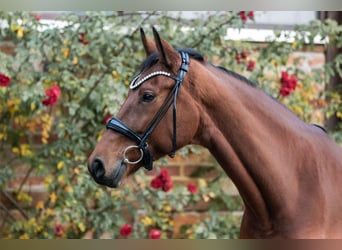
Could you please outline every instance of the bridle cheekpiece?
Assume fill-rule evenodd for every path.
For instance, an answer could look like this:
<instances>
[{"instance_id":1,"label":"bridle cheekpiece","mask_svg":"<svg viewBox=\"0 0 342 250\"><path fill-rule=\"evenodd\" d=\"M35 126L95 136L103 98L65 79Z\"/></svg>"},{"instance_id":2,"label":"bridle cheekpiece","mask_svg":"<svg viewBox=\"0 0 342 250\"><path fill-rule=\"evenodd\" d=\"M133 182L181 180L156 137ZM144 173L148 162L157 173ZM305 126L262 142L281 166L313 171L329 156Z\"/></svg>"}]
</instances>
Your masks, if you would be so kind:
<instances>
[{"instance_id":1,"label":"bridle cheekpiece","mask_svg":"<svg viewBox=\"0 0 342 250\"><path fill-rule=\"evenodd\" d=\"M149 137L172 105L173 107L173 133L172 148L169 155L173 158L176 150L176 105L179 89L189 68L189 56L186 52L180 51L182 62L177 74L178 75L173 75L170 73L163 71L155 71L145 76L139 80L141 73L133 79L130 85L130 89L134 90L144 83L146 81L154 77L162 75L171 78L175 80L175 84L162 105L142 135L138 134L127 126L126 124L116 117L111 118L107 123L106 128L122 134L136 142L137 145L128 146L124 151L123 156L123 163L136 164L143 161L144 167L148 170L152 170L153 164L153 159L151 155L147 141ZM127 155L129 151L138 149L140 153L138 160L132 161L128 159Z\"/></svg>"}]
</instances>

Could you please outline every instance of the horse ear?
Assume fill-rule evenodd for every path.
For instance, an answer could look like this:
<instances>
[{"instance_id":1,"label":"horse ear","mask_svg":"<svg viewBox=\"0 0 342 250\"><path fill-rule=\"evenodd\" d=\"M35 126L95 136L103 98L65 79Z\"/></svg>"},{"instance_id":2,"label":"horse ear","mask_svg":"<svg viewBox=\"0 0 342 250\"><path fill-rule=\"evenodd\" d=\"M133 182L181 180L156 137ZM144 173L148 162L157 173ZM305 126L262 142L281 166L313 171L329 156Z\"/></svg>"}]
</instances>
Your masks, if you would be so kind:
<instances>
[{"instance_id":1,"label":"horse ear","mask_svg":"<svg viewBox=\"0 0 342 250\"><path fill-rule=\"evenodd\" d=\"M157 49L154 42L150 39L146 37L144 30L141 27L140 30L141 38L146 54L146 56L148 56L153 53L157 51Z\"/></svg>"},{"instance_id":2,"label":"horse ear","mask_svg":"<svg viewBox=\"0 0 342 250\"><path fill-rule=\"evenodd\" d=\"M177 59L179 55L178 54L175 50L169 43L162 39L160 37L157 31L154 27L152 27L153 31L154 39L155 39L155 43L159 52L159 58L166 66L171 68L172 64L173 61L174 63Z\"/></svg>"}]
</instances>

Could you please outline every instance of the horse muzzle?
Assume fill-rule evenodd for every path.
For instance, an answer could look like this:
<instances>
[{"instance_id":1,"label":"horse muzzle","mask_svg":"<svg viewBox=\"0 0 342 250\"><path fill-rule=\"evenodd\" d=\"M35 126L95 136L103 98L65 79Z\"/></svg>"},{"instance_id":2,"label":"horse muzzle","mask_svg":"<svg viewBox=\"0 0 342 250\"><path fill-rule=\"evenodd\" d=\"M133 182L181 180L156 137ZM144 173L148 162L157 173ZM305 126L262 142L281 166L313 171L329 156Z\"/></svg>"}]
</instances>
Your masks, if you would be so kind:
<instances>
[{"instance_id":1,"label":"horse muzzle","mask_svg":"<svg viewBox=\"0 0 342 250\"><path fill-rule=\"evenodd\" d=\"M92 163L91 162L88 166L88 170L93 178L98 184L107 186L113 188L115 188L119 186L121 182L123 176L126 171L126 164L123 160L118 162L117 166L114 169L114 170L109 173L106 172L106 168L104 162L99 158L95 158Z\"/></svg>"}]
</instances>

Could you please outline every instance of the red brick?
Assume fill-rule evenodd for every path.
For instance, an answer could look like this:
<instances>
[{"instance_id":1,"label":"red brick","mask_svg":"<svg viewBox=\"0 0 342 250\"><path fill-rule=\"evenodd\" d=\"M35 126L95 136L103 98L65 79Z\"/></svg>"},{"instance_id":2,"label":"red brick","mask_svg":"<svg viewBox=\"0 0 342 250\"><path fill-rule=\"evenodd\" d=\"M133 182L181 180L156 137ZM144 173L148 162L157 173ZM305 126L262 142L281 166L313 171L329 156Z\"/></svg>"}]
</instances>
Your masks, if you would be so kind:
<instances>
[{"instance_id":1,"label":"red brick","mask_svg":"<svg viewBox=\"0 0 342 250\"><path fill-rule=\"evenodd\" d=\"M186 187L187 185L190 181L190 179L186 178L173 178L172 181L174 186L182 186Z\"/></svg>"},{"instance_id":2,"label":"red brick","mask_svg":"<svg viewBox=\"0 0 342 250\"><path fill-rule=\"evenodd\" d=\"M303 66L305 58L300 58L304 55L299 54L301 55L291 54L288 58L287 64L289 65L293 65L296 60L296 66Z\"/></svg>"},{"instance_id":3,"label":"red brick","mask_svg":"<svg viewBox=\"0 0 342 250\"><path fill-rule=\"evenodd\" d=\"M309 66L314 68L321 67L325 64L325 58L323 54L319 54L321 55L318 55L314 57L308 61Z\"/></svg>"},{"instance_id":4,"label":"red brick","mask_svg":"<svg viewBox=\"0 0 342 250\"><path fill-rule=\"evenodd\" d=\"M205 171L206 169L204 168L208 168L212 166L207 166L189 165L185 165L183 169L183 173L185 177L193 177L191 176L197 172L197 171L201 171L201 170L203 167ZM198 177L205 178L212 178L216 176L217 174L217 170L215 169L213 169L200 176Z\"/></svg>"},{"instance_id":5,"label":"red brick","mask_svg":"<svg viewBox=\"0 0 342 250\"><path fill-rule=\"evenodd\" d=\"M16 161L11 163L11 166L13 166L13 169L15 172L16 177L24 177L27 173L29 171L30 167L28 164L24 164L21 162Z\"/></svg>"},{"instance_id":6,"label":"red brick","mask_svg":"<svg viewBox=\"0 0 342 250\"><path fill-rule=\"evenodd\" d=\"M166 166L162 166L161 169L163 168L167 169L171 177L172 176L180 176L180 166L178 165L170 165ZM153 176L153 177L158 175L159 174L159 170L156 169L158 168L154 168L153 170L146 172L146 175L149 176Z\"/></svg>"},{"instance_id":7,"label":"red brick","mask_svg":"<svg viewBox=\"0 0 342 250\"><path fill-rule=\"evenodd\" d=\"M180 174L180 166L178 165L170 165L166 167L168 171L171 176L180 176L181 172Z\"/></svg>"},{"instance_id":8,"label":"red brick","mask_svg":"<svg viewBox=\"0 0 342 250\"><path fill-rule=\"evenodd\" d=\"M24 185L29 189L30 185L31 186L41 185L44 184L44 177L32 176L31 176L26 180ZM24 179L24 177L18 177L18 175L15 179L8 182L7 187L10 189L15 189L19 188L21 184Z\"/></svg>"},{"instance_id":9,"label":"red brick","mask_svg":"<svg viewBox=\"0 0 342 250\"><path fill-rule=\"evenodd\" d=\"M13 198L13 199L19 206L23 208L35 206L39 201L44 201L48 199L49 194L42 189L40 191L39 189L41 188L35 188L38 189L38 190L24 191L32 198L32 203L28 204L21 202L17 200L16 195L13 191L7 191L8 195ZM0 194L0 202L8 209L15 209L16 207L16 205L12 203L9 199L2 194Z\"/></svg>"},{"instance_id":10,"label":"red brick","mask_svg":"<svg viewBox=\"0 0 342 250\"><path fill-rule=\"evenodd\" d=\"M305 45L301 51L306 52L311 52L324 53L326 49L324 45L317 45L312 48L310 45Z\"/></svg>"}]
</instances>

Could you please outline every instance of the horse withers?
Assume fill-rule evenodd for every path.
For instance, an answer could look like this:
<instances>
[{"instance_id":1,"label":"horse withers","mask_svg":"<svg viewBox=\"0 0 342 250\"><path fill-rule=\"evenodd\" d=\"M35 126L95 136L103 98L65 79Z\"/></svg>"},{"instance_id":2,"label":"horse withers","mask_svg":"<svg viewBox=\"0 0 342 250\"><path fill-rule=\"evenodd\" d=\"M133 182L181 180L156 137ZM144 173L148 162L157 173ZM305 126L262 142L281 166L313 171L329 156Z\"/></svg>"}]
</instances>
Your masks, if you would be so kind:
<instances>
[{"instance_id":1,"label":"horse withers","mask_svg":"<svg viewBox=\"0 0 342 250\"><path fill-rule=\"evenodd\" d=\"M117 115L108 122L106 131L89 158L88 165L89 171L96 182L113 188L118 187L122 179L141 168L152 169L153 161L168 154L173 155L176 150L188 144L198 144L208 148L237 187L245 205L240 234L241 238L342 238L342 150L322 129L305 123L285 107L256 87L252 82L232 71L215 66L208 62L196 51L189 49L176 50L153 29L154 41L146 37L141 29L142 42L147 56L141 66L140 73L132 80L127 98L121 107Z\"/></svg>"}]
</instances>

